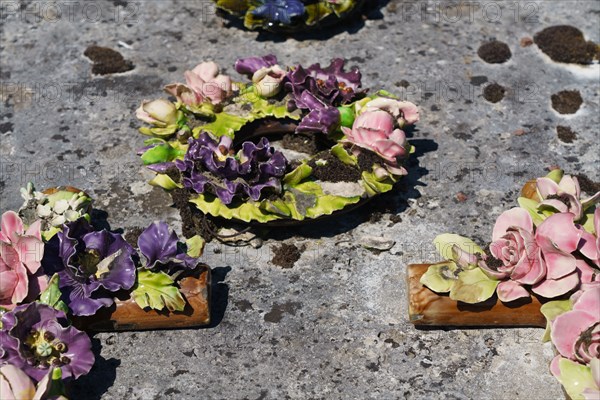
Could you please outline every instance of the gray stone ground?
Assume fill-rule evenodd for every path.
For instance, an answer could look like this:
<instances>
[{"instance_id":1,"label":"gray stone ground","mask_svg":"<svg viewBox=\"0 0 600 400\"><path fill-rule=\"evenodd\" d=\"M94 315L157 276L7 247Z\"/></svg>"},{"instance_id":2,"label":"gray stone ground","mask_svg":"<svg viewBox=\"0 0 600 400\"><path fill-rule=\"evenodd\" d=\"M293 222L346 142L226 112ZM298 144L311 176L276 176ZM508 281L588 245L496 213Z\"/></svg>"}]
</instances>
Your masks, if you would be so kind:
<instances>
[{"instance_id":1,"label":"gray stone ground","mask_svg":"<svg viewBox=\"0 0 600 400\"><path fill-rule=\"evenodd\" d=\"M374 11L365 22L319 36L285 40L225 26L208 3L200 1L81 1L67 2L22 2L2 1L1 53L2 109L0 116L1 210L14 209L21 204L17 189L31 179L40 187L67 183L87 189L97 200L96 206L106 211L113 228L144 225L160 217L177 226L180 218L170 204L168 195L147 185L135 151L142 141L133 112L141 100L159 97L161 85L181 80L184 71L202 60L214 59L232 73L231 65L240 56L275 53L283 64L325 62L335 56L344 56L363 69L366 87L381 87L404 95L421 106L422 120L413 136L419 153L405 186L373 206L386 206L403 221L388 227L390 212L374 223L365 210L348 214L343 221L272 234L261 249L225 247L212 243L204 256L215 269L216 326L207 329L94 335L99 356L93 372L76 386L76 398L129 399L308 399L562 399L563 393L547 369L553 351L540 342L540 329L417 330L407 321L406 264L437 259L431 239L441 232L456 232L487 243L495 217L504 209L514 205L519 187L528 178L543 175L550 164L585 173L598 182L599 73L583 75L548 61L535 46L521 48L518 41L550 25L566 23L580 27L591 40L598 41L599 3L592 1L465 2L461 8L450 2L377 2L381 16ZM130 73L92 78L90 64L81 53L93 43L114 48L137 65ZM572 117L559 116L550 107L550 95L564 89L579 89L585 101L582 109ZM292 270L271 265L272 249L284 233L285 241L307 245L305 251ZM494 38L507 42L514 56L506 65L488 65L475 54L481 42ZM506 98L495 105L482 98L482 77L510 88ZM365 237L376 235L397 241L391 251L376 254L359 246ZM571 146L557 141L556 125L570 125L579 135ZM454 199L460 190L469 198L462 204ZM411 84L406 90L398 85L402 78Z\"/></svg>"}]
</instances>

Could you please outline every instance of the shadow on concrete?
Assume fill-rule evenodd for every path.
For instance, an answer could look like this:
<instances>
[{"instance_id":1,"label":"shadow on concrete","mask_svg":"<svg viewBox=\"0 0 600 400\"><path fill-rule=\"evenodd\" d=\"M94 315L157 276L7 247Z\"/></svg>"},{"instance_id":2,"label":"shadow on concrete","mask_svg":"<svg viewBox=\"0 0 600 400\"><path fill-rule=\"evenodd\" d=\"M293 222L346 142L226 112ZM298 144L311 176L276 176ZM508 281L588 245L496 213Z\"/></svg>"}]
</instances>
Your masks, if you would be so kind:
<instances>
[{"instance_id":1,"label":"shadow on concrete","mask_svg":"<svg viewBox=\"0 0 600 400\"><path fill-rule=\"evenodd\" d=\"M229 291L229 287L225 282L226 275L233 269L229 266L225 267L216 267L211 270L211 284L210 288L211 292L210 296L211 318L211 323L203 329L214 328L220 324L225 314L228 305Z\"/></svg>"},{"instance_id":2,"label":"shadow on concrete","mask_svg":"<svg viewBox=\"0 0 600 400\"><path fill-rule=\"evenodd\" d=\"M296 32L279 33L264 31L259 31L256 41L263 42L285 42L289 37L299 41L310 40L327 40L334 36L346 32L354 34L363 28L366 20L380 20L384 18L381 9L388 4L391 0L366 0L364 5L343 20L335 19L327 26L315 28L306 28L302 31ZM245 29L242 19L230 15L224 12L218 14L226 20L226 27L238 29Z\"/></svg>"},{"instance_id":3,"label":"shadow on concrete","mask_svg":"<svg viewBox=\"0 0 600 400\"><path fill-rule=\"evenodd\" d=\"M71 389L70 398L77 399L100 400L105 392L114 384L116 377L116 369L121 364L120 360L114 358L106 359L100 355L102 346L100 340L96 338L91 338L92 344L92 350L95 355L95 362L89 374L83 376L74 382Z\"/></svg>"}]
</instances>

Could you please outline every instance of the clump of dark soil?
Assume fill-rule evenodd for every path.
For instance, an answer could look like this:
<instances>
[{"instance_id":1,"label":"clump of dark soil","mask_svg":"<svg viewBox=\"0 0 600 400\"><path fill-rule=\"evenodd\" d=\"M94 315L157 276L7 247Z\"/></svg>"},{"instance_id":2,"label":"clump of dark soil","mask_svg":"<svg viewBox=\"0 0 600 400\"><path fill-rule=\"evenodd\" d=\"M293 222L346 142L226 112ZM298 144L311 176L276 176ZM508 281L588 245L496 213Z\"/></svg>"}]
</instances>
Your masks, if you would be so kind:
<instances>
[{"instance_id":1,"label":"clump of dark soil","mask_svg":"<svg viewBox=\"0 0 600 400\"><path fill-rule=\"evenodd\" d=\"M576 176L579 184L580 186L581 191L589 195L592 195L600 191L600 183L592 180L590 178L583 174L577 174Z\"/></svg>"},{"instance_id":2,"label":"clump of dark soil","mask_svg":"<svg viewBox=\"0 0 600 400\"><path fill-rule=\"evenodd\" d=\"M565 90L554 94L551 96L552 108L561 114L573 114L577 112L583 102L580 92L576 90Z\"/></svg>"},{"instance_id":3,"label":"clump of dark soil","mask_svg":"<svg viewBox=\"0 0 600 400\"><path fill-rule=\"evenodd\" d=\"M141 234L144 230L145 229L140 227L136 226L135 227L131 227L126 229L124 236L124 238L129 244L135 248L137 248L137 245L138 239Z\"/></svg>"},{"instance_id":4,"label":"clump of dark soil","mask_svg":"<svg viewBox=\"0 0 600 400\"><path fill-rule=\"evenodd\" d=\"M392 214L389 216L390 224L387 226L390 227L398 223L402 222L402 218L400 215L396 214Z\"/></svg>"},{"instance_id":5,"label":"clump of dark soil","mask_svg":"<svg viewBox=\"0 0 600 400\"><path fill-rule=\"evenodd\" d=\"M496 83L491 84L486 86L483 91L483 95L486 100L492 103L496 103L500 101L504 98L506 91L504 87Z\"/></svg>"},{"instance_id":6,"label":"clump of dark soil","mask_svg":"<svg viewBox=\"0 0 600 400\"><path fill-rule=\"evenodd\" d=\"M507 44L503 42L497 41L491 41L481 45L478 50L478 54L481 59L488 63L495 64L503 63L507 61L511 58L512 54Z\"/></svg>"},{"instance_id":7,"label":"clump of dark soil","mask_svg":"<svg viewBox=\"0 0 600 400\"><path fill-rule=\"evenodd\" d=\"M184 189L177 188L170 192L172 198L175 206L179 210L182 223L182 232L185 237L190 238L198 234L208 241L214 237L218 229L216 225L209 216L205 215L199 211L195 209L193 205L189 202L190 195L188 191Z\"/></svg>"},{"instance_id":8,"label":"clump of dark soil","mask_svg":"<svg viewBox=\"0 0 600 400\"><path fill-rule=\"evenodd\" d=\"M92 73L98 75L102 75L125 72L133 69L134 67L133 63L125 59L119 52L109 48L93 45L87 48L84 52L84 55L90 59L93 63L92 69Z\"/></svg>"},{"instance_id":9,"label":"clump of dark soil","mask_svg":"<svg viewBox=\"0 0 600 400\"><path fill-rule=\"evenodd\" d=\"M284 243L279 246L272 248L274 255L271 261L274 264L279 266L283 268L291 268L294 266L295 262L299 260L303 251L305 250L304 245L300 248L293 244L288 244Z\"/></svg>"},{"instance_id":10,"label":"clump of dark soil","mask_svg":"<svg viewBox=\"0 0 600 400\"><path fill-rule=\"evenodd\" d=\"M318 153L316 157L311 160L308 164L313 170L312 175L317 179L321 181L332 182L355 182L360 180L361 174L359 170L352 166L345 164L340 160L328 151L323 151L325 152ZM317 161L322 161L326 164L322 165L317 164Z\"/></svg>"},{"instance_id":11,"label":"clump of dark soil","mask_svg":"<svg viewBox=\"0 0 600 400\"><path fill-rule=\"evenodd\" d=\"M534 41L540 49L554 61L558 62L580 64L586 65L592 63L594 59L600 59L600 47L592 41L586 41L581 31L573 26L565 25L559 25L546 28L534 35Z\"/></svg>"},{"instance_id":12,"label":"clump of dark soil","mask_svg":"<svg viewBox=\"0 0 600 400\"><path fill-rule=\"evenodd\" d=\"M285 134L282 139L282 146L287 149L292 150L303 153L312 155L318 153L321 148L317 142L317 135L313 135L307 136L299 134Z\"/></svg>"},{"instance_id":13,"label":"clump of dark soil","mask_svg":"<svg viewBox=\"0 0 600 400\"><path fill-rule=\"evenodd\" d=\"M383 159L373 152L369 151L363 151L357 156L359 168L362 171L372 172L372 168L375 164L384 165Z\"/></svg>"},{"instance_id":14,"label":"clump of dark soil","mask_svg":"<svg viewBox=\"0 0 600 400\"><path fill-rule=\"evenodd\" d=\"M556 131L557 129L557 133L558 137L562 142L567 143L572 143L575 139L576 141L577 136L576 132L572 131L570 127L564 126L562 126L558 125Z\"/></svg>"}]
</instances>

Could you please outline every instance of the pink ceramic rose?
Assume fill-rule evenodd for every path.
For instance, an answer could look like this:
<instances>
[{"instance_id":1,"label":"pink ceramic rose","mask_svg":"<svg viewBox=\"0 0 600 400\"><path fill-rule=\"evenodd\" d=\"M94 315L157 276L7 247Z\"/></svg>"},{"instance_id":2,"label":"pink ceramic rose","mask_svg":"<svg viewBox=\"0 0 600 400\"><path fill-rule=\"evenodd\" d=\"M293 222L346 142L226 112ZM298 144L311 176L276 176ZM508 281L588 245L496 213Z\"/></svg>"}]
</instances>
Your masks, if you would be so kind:
<instances>
[{"instance_id":1,"label":"pink ceramic rose","mask_svg":"<svg viewBox=\"0 0 600 400\"><path fill-rule=\"evenodd\" d=\"M8 211L3 214L0 221L0 306L9 310L13 308L19 303L24 301L28 296L36 297L45 287L47 281L40 268L44 250L44 244L41 237L41 221L36 221L26 231L20 217L14 211Z\"/></svg>"},{"instance_id":2,"label":"pink ceramic rose","mask_svg":"<svg viewBox=\"0 0 600 400\"><path fill-rule=\"evenodd\" d=\"M492 239L489 249L492 256L480 261L479 265L490 277L501 280L497 288L497 293L500 300L506 302L530 296L524 285L531 285L534 293L550 298L562 295L577 287L579 278L576 267L576 259L571 253L576 250L580 237L580 232L573 223L574 214L566 213L555 214L545 220L535 231L530 214L523 208L517 207L504 212L497 220L493 230Z\"/></svg>"},{"instance_id":3,"label":"pink ceramic rose","mask_svg":"<svg viewBox=\"0 0 600 400\"><path fill-rule=\"evenodd\" d=\"M197 106L206 101L216 105L222 103L227 97L231 96L233 85L230 77L219 73L219 68L217 64L213 62L203 62L195 67L192 71L185 71L186 85L179 83L167 85L165 91L175 96L180 101L186 105L191 106Z\"/></svg>"},{"instance_id":4,"label":"pink ceramic rose","mask_svg":"<svg viewBox=\"0 0 600 400\"><path fill-rule=\"evenodd\" d=\"M381 157L385 162L385 166L388 171L395 175L406 175L407 171L399 165L399 160L406 158L408 154L407 142L405 134L401 129L395 129L393 116L388 112L381 110L376 110L372 111L366 111L358 116L354 122L352 129L341 127L346 136L345 143L349 143L361 148L372 151Z\"/></svg>"}]
</instances>

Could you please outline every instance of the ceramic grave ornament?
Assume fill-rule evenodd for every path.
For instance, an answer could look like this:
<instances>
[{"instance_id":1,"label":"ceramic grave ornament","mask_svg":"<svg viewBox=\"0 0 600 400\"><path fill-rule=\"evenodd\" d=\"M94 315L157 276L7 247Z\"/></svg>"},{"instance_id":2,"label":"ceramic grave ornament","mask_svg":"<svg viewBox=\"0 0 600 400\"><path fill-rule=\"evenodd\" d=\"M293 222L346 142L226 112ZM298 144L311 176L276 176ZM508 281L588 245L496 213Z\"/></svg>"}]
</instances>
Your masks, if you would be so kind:
<instances>
[{"instance_id":1,"label":"ceramic grave ornament","mask_svg":"<svg viewBox=\"0 0 600 400\"><path fill-rule=\"evenodd\" d=\"M191 203L196 210L211 216L245 223L276 224L315 220L361 204L372 197L391 190L396 182L407 173L404 165L413 148L407 140L404 128L417 122L419 118L417 107L384 91L370 93L361 86L361 73L355 68L346 71L343 59L335 59L326 68L319 65L282 67L273 55L237 60L235 70L249 79L242 82L235 82L228 76L221 74L215 62L204 62L184 74L186 83L167 84L165 90L175 101L163 99L143 102L135 115L148 124L139 130L149 137L139 153L144 164L157 175L150 183L171 191L179 207Z\"/></svg>"},{"instance_id":2,"label":"ceramic grave ornament","mask_svg":"<svg viewBox=\"0 0 600 400\"><path fill-rule=\"evenodd\" d=\"M213 0L217 8L229 17L240 19L246 28L251 30L260 29L276 32L288 33L305 31L309 29L327 26L337 23L359 11L365 2L364 0L317 0L313 1L301 0Z\"/></svg>"},{"instance_id":3,"label":"ceramic grave ornament","mask_svg":"<svg viewBox=\"0 0 600 400\"><path fill-rule=\"evenodd\" d=\"M582 195L577 178L564 173L560 170L554 170L546 176L526 183L517 202L520 206L504 211L497 219L493 229L491 243L484 249L466 237L450 234L437 236L435 243L445 261L435 264L409 265L408 270L409 298L409 318L415 325L444 326L546 326L545 342L551 340L558 354L551 364L551 372L560 382L571 399L589 399L600 398L600 238L600 209L594 206L600 199L600 191L587 198Z\"/></svg>"}]
</instances>

